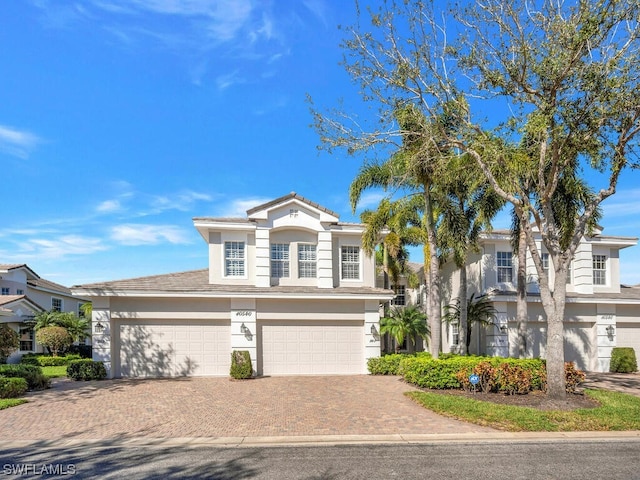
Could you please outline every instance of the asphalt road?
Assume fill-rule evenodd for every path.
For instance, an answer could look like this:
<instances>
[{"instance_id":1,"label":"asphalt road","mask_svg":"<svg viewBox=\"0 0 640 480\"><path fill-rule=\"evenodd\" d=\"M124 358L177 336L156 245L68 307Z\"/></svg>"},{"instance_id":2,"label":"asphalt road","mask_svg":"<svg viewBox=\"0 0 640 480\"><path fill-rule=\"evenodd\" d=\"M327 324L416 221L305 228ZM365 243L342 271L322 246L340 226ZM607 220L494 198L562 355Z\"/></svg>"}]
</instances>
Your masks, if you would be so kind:
<instances>
[{"instance_id":1,"label":"asphalt road","mask_svg":"<svg viewBox=\"0 0 640 480\"><path fill-rule=\"evenodd\" d=\"M640 480L640 438L594 441L500 441L465 443L451 442L416 444L252 447L177 446L126 446L114 447L92 446L60 448L3 449L0 453L0 478L36 478L165 479L313 479L317 480L348 479L507 479L514 480L557 479Z\"/></svg>"}]
</instances>

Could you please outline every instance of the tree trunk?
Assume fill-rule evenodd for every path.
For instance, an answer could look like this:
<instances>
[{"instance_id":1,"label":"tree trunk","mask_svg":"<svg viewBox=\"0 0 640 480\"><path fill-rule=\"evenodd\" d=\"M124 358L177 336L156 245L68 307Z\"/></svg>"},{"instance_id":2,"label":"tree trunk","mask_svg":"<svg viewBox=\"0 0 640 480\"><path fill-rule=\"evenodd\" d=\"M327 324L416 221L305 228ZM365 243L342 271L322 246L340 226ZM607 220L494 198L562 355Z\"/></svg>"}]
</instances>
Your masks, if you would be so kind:
<instances>
[{"instance_id":1,"label":"tree trunk","mask_svg":"<svg viewBox=\"0 0 640 480\"><path fill-rule=\"evenodd\" d=\"M437 254L437 242L430 194L428 188L424 195L425 201L425 227L427 235L427 242L429 250L429 262L428 266L429 286L428 296L429 302L429 322L431 338L430 348L430 352L433 358L438 358L441 347L441 317L439 260Z\"/></svg>"},{"instance_id":2,"label":"tree trunk","mask_svg":"<svg viewBox=\"0 0 640 480\"><path fill-rule=\"evenodd\" d=\"M467 279L466 264L459 269L460 275L459 300L460 304L460 322L458 330L459 330L459 353L462 355L468 355L467 340L468 307L467 296Z\"/></svg>"},{"instance_id":3,"label":"tree trunk","mask_svg":"<svg viewBox=\"0 0 640 480\"><path fill-rule=\"evenodd\" d=\"M522 227L519 232L518 243L518 258L517 281L516 314L516 320L518 331L517 357L522 358L526 357L527 345L527 322L528 318L527 301L527 294L526 255L527 251L526 234Z\"/></svg>"}]
</instances>

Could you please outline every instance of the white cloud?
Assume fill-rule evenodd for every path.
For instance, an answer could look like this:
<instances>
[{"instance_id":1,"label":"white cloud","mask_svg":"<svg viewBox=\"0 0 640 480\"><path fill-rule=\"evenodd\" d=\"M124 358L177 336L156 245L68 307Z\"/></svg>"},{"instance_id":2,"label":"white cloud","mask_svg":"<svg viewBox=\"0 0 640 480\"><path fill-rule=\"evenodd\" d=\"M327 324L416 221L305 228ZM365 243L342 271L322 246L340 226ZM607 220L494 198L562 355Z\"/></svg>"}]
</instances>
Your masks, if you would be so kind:
<instances>
[{"instance_id":1,"label":"white cloud","mask_svg":"<svg viewBox=\"0 0 640 480\"><path fill-rule=\"evenodd\" d=\"M39 137L32 133L24 130L20 130L4 125L0 125L0 150L4 151L9 154L21 158L27 158L29 153L41 140Z\"/></svg>"},{"instance_id":2,"label":"white cloud","mask_svg":"<svg viewBox=\"0 0 640 480\"><path fill-rule=\"evenodd\" d=\"M245 83L245 80L238 76L238 72L237 70L227 74L218 76L216 79L216 85L219 90L224 90L231 86L238 84Z\"/></svg>"},{"instance_id":3,"label":"white cloud","mask_svg":"<svg viewBox=\"0 0 640 480\"><path fill-rule=\"evenodd\" d=\"M182 244L186 244L190 243L188 234L178 227L170 225L129 224L124 224L115 226L111 230L111 239L123 245L133 246L146 245L156 245L161 243Z\"/></svg>"},{"instance_id":4,"label":"white cloud","mask_svg":"<svg viewBox=\"0 0 640 480\"><path fill-rule=\"evenodd\" d=\"M604 214L603 219L606 224L607 218L616 217L627 217L627 216L640 214L640 189L634 189L632 190L623 190L619 191L611 197L602 202L602 206Z\"/></svg>"},{"instance_id":5,"label":"white cloud","mask_svg":"<svg viewBox=\"0 0 640 480\"><path fill-rule=\"evenodd\" d=\"M102 213L111 213L121 210L121 203L117 200L108 200L102 202L96 207L96 211Z\"/></svg>"},{"instance_id":6,"label":"white cloud","mask_svg":"<svg viewBox=\"0 0 640 480\"><path fill-rule=\"evenodd\" d=\"M100 238L77 235L61 235L61 236L49 238L36 238L24 239L19 242L17 248L10 251L0 251L0 256L7 261L14 261L25 262L32 259L43 260L60 260L70 255L89 255L101 251L108 250L107 246L103 244Z\"/></svg>"},{"instance_id":7,"label":"white cloud","mask_svg":"<svg viewBox=\"0 0 640 480\"><path fill-rule=\"evenodd\" d=\"M220 206L216 213L215 216L225 217L242 218L246 217L246 212L250 209L273 200L273 198L265 198L256 197L252 198L238 199L227 204Z\"/></svg>"},{"instance_id":8,"label":"white cloud","mask_svg":"<svg viewBox=\"0 0 640 480\"><path fill-rule=\"evenodd\" d=\"M359 210L364 209L376 208L381 200L388 195L383 192L367 192L362 195L359 202L358 201L357 207Z\"/></svg>"}]
</instances>

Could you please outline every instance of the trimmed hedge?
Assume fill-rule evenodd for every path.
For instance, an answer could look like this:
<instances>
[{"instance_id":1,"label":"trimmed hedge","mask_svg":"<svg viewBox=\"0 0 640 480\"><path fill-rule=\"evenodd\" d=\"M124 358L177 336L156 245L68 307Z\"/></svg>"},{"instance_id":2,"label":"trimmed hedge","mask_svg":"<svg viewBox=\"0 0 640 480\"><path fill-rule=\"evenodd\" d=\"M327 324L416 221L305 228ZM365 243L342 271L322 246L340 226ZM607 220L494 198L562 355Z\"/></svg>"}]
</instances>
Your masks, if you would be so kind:
<instances>
[{"instance_id":1,"label":"trimmed hedge","mask_svg":"<svg viewBox=\"0 0 640 480\"><path fill-rule=\"evenodd\" d=\"M248 379L252 378L253 374L253 370L249 351L233 351L231 355L231 359L230 376L234 379Z\"/></svg>"},{"instance_id":2,"label":"trimmed hedge","mask_svg":"<svg viewBox=\"0 0 640 480\"><path fill-rule=\"evenodd\" d=\"M27 382L24 378L18 377L0 377L0 398L4 399L9 398L15 398L21 396L28 390L28 386Z\"/></svg>"},{"instance_id":3,"label":"trimmed hedge","mask_svg":"<svg viewBox=\"0 0 640 480\"><path fill-rule=\"evenodd\" d=\"M367 362L368 371L373 375L401 375L400 364L403 358L411 357L432 358L429 352L419 352L414 354L388 354L378 357L369 358Z\"/></svg>"},{"instance_id":4,"label":"trimmed hedge","mask_svg":"<svg viewBox=\"0 0 640 480\"><path fill-rule=\"evenodd\" d=\"M41 367L50 366L63 366L68 365L72 361L77 360L83 358L79 355L75 354L68 354L64 356L36 355L28 354L23 356L20 362L21 364L36 365Z\"/></svg>"},{"instance_id":5,"label":"trimmed hedge","mask_svg":"<svg viewBox=\"0 0 640 480\"><path fill-rule=\"evenodd\" d=\"M637 361L635 351L632 347L613 347L610 365L610 372L625 373L632 373L638 370L637 365Z\"/></svg>"},{"instance_id":6,"label":"trimmed hedge","mask_svg":"<svg viewBox=\"0 0 640 480\"><path fill-rule=\"evenodd\" d=\"M42 390L50 387L50 379L42 373L42 369L38 366L32 365L19 364L15 365L11 364L9 365L0 365L0 376L9 377L17 377L24 378L28 385L28 390Z\"/></svg>"},{"instance_id":7,"label":"trimmed hedge","mask_svg":"<svg viewBox=\"0 0 640 480\"><path fill-rule=\"evenodd\" d=\"M99 361L94 361L90 359L81 359L79 360L73 360L67 367L67 377L77 381L102 380L106 378L107 374L106 369L103 362Z\"/></svg>"}]
</instances>

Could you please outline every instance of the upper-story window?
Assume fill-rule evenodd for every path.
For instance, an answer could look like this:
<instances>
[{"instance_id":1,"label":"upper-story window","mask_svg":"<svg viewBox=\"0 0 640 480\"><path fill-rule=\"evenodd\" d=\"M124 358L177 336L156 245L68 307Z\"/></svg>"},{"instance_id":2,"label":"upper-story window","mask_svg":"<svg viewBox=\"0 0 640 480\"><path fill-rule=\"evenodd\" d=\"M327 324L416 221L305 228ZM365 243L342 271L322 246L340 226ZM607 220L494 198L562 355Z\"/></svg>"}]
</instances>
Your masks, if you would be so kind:
<instances>
[{"instance_id":1,"label":"upper-story window","mask_svg":"<svg viewBox=\"0 0 640 480\"><path fill-rule=\"evenodd\" d=\"M395 295L391 303L393 305L402 306L406 305L406 293L405 286L403 285L394 285L393 288Z\"/></svg>"},{"instance_id":2,"label":"upper-story window","mask_svg":"<svg viewBox=\"0 0 640 480\"><path fill-rule=\"evenodd\" d=\"M229 241L225 243L225 276L230 277L245 277L245 243L241 241Z\"/></svg>"},{"instance_id":3,"label":"upper-story window","mask_svg":"<svg viewBox=\"0 0 640 480\"><path fill-rule=\"evenodd\" d=\"M499 251L497 254L497 281L500 283L509 283L513 282L513 271L512 252Z\"/></svg>"},{"instance_id":4,"label":"upper-story window","mask_svg":"<svg viewBox=\"0 0 640 480\"><path fill-rule=\"evenodd\" d=\"M289 244L271 244L271 278L288 278L290 270L289 251Z\"/></svg>"},{"instance_id":5,"label":"upper-story window","mask_svg":"<svg viewBox=\"0 0 640 480\"><path fill-rule=\"evenodd\" d=\"M360 280L360 248L357 246L342 246L341 251L341 278L351 280Z\"/></svg>"},{"instance_id":6,"label":"upper-story window","mask_svg":"<svg viewBox=\"0 0 640 480\"><path fill-rule=\"evenodd\" d=\"M593 281L593 285L606 285L607 281L607 273L606 269L607 255L593 255L592 260Z\"/></svg>"},{"instance_id":7,"label":"upper-story window","mask_svg":"<svg viewBox=\"0 0 640 480\"><path fill-rule=\"evenodd\" d=\"M300 278L316 278L317 272L317 250L316 245L308 244L298 244L298 273Z\"/></svg>"},{"instance_id":8,"label":"upper-story window","mask_svg":"<svg viewBox=\"0 0 640 480\"><path fill-rule=\"evenodd\" d=\"M549 253L542 253L541 256L542 267L544 271L548 274L549 270Z\"/></svg>"},{"instance_id":9,"label":"upper-story window","mask_svg":"<svg viewBox=\"0 0 640 480\"><path fill-rule=\"evenodd\" d=\"M51 302L51 310L54 311L58 311L58 312L62 311L62 307L63 303L62 304L62 299L58 298L52 297Z\"/></svg>"},{"instance_id":10,"label":"upper-story window","mask_svg":"<svg viewBox=\"0 0 640 480\"><path fill-rule=\"evenodd\" d=\"M2 295L10 295L10 288L8 287L2 287L0 293Z\"/></svg>"},{"instance_id":11,"label":"upper-story window","mask_svg":"<svg viewBox=\"0 0 640 480\"><path fill-rule=\"evenodd\" d=\"M17 295L24 295L24 290L22 289L17 289L17 292L16 290Z\"/></svg>"}]
</instances>

